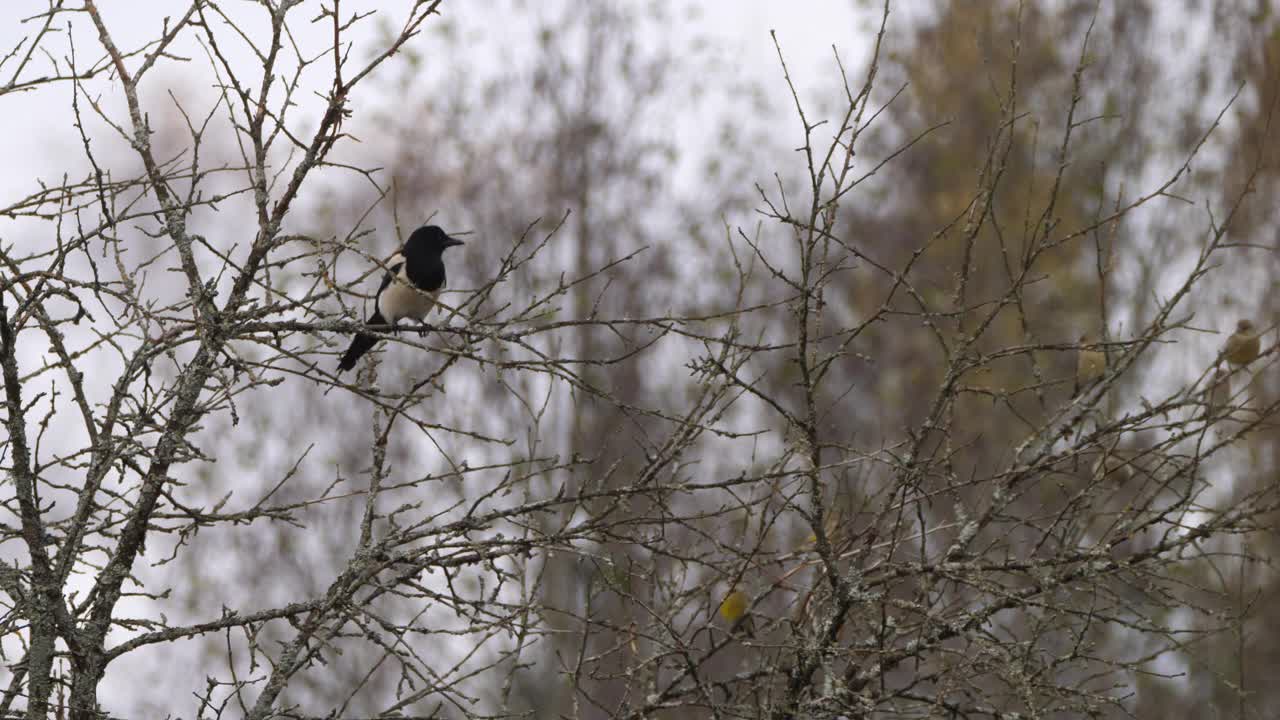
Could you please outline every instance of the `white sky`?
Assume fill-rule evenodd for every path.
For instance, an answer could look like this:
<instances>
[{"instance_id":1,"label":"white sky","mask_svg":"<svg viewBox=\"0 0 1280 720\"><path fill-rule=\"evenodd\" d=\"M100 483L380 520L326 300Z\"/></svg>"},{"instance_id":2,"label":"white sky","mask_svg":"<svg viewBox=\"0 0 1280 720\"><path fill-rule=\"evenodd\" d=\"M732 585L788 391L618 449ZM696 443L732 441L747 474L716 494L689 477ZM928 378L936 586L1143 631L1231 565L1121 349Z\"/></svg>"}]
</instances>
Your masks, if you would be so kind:
<instances>
[{"instance_id":1,"label":"white sky","mask_svg":"<svg viewBox=\"0 0 1280 720\"><path fill-rule=\"evenodd\" d=\"M785 97L785 87L768 32L775 28L796 82L803 90L829 86L834 77L831 48L835 44L850 67L859 67L872 36L864 33L872 28L849 0L808 0L803 3L780 3L763 0L718 0L700 5L701 21L690 30L708 34L723 47L725 56L739 67L743 76L764 83L769 97ZM67 105L72 86L64 84L54 89L5 97L6 111L0 122L0 149L7 160L0 174L0 199L32 189L35 178L55 178L65 170L68 156L81 161L80 142ZM129 49L154 36L167 15L177 13L187 4L175 2L104 2L100 4L118 46ZM36 21L14 22L14 17L30 17L45 8L44 0L9 1L0 24L0 48L10 48L39 27ZM188 87L208 78L208 64L197 45L180 42L178 52L192 56L192 61L178 69L173 65L155 70L152 82L159 87L180 77ZM74 37L78 61L97 60L102 53L86 17L79 16ZM296 22L293 27L300 44L322 46L330 31L327 23ZM250 3L226 3L238 19L259 21L263 11ZM485 35L502 38L502 22L489 17L478 22ZM442 6L447 16L465 24L464 5L447 2ZM59 60L69 56L67 42L57 39L45 42ZM377 22L364 22L355 33L358 44L374 32ZM383 3L385 16L398 19L404 15L399 3ZM429 33L413 40L425 56L430 56ZM223 50L237 55L240 62L252 60L247 51L228 44ZM377 6L378 2L343 2L344 11ZM485 69L486 58L480 55L466 60L487 72L499 72L500 68ZM918 3L896 3L891 20L903 20L903 8ZM46 59L38 57L31 62L42 74L49 65ZM0 83L9 81L12 63L0 71ZM311 4L296 12L297 18L307 17ZM65 32L65 14L56 27ZM0 238L7 232L0 220ZM358 104L354 121L359 122Z\"/></svg>"}]
</instances>

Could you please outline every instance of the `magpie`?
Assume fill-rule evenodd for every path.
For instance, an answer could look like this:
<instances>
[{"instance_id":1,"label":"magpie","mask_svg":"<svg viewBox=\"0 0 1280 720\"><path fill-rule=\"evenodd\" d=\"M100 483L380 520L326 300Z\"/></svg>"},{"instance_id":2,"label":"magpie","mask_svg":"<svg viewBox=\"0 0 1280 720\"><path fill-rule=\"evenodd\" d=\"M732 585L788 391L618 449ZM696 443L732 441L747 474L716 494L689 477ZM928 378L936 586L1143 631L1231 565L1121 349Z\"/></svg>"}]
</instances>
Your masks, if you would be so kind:
<instances>
[{"instance_id":1,"label":"magpie","mask_svg":"<svg viewBox=\"0 0 1280 720\"><path fill-rule=\"evenodd\" d=\"M443 253L447 248L464 244L461 240L451 238L439 227L433 225L419 228L412 233L402 249L391 258L375 299L374 311L365 324L374 329L386 329L402 318L424 318L435 305L435 294L445 286L446 276ZM356 334L339 363L339 372L353 368L357 362L378 341L376 336L361 332Z\"/></svg>"}]
</instances>

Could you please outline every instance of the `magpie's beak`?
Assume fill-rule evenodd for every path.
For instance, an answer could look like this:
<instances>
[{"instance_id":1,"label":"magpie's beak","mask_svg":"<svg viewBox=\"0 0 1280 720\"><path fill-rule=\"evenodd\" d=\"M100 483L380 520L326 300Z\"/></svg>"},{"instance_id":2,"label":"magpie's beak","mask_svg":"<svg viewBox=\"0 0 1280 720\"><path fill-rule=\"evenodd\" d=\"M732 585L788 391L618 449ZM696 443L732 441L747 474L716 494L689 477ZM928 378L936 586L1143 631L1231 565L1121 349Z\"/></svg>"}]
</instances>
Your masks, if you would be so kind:
<instances>
[{"instance_id":1,"label":"magpie's beak","mask_svg":"<svg viewBox=\"0 0 1280 720\"><path fill-rule=\"evenodd\" d=\"M448 247L463 245L466 244L462 241L451 237L447 237L443 245L447 248Z\"/></svg>"}]
</instances>

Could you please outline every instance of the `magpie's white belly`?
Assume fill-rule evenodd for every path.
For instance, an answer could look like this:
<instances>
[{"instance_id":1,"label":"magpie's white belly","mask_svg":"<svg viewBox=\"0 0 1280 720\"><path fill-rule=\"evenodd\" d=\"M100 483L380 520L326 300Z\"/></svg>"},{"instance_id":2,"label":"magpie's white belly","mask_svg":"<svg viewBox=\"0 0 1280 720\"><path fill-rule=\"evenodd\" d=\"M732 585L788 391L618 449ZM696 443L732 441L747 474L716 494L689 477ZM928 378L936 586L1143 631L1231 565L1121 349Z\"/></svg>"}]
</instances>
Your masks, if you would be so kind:
<instances>
[{"instance_id":1,"label":"magpie's white belly","mask_svg":"<svg viewBox=\"0 0 1280 720\"><path fill-rule=\"evenodd\" d=\"M388 323L394 323L403 318L424 318L434 306L434 294L420 291L412 287L404 277L402 271L399 275L383 292L379 300L379 308L383 316Z\"/></svg>"}]
</instances>

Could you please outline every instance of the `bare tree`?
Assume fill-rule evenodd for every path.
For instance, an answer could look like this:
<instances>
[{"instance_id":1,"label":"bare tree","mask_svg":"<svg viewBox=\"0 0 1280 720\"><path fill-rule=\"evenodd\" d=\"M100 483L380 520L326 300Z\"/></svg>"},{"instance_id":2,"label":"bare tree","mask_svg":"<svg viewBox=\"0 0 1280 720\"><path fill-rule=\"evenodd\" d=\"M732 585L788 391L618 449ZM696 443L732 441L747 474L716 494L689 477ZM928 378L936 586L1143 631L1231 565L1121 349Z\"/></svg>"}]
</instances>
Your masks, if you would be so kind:
<instances>
[{"instance_id":1,"label":"bare tree","mask_svg":"<svg viewBox=\"0 0 1280 720\"><path fill-rule=\"evenodd\" d=\"M93 0L74 7L53 0L0 63L0 93L66 91L83 154L78 170L0 207L31 239L0 245L0 358L5 394L2 652L10 656L0 715L107 717L113 680L148 653L163 652L190 684L165 690L154 708L201 717L1096 717L1130 712L1133 684L1162 675L1194 643L1244 635L1244 594L1219 575L1219 558L1254 559L1249 542L1278 507L1274 483L1242 484L1227 503L1208 480L1274 418L1280 403L1264 391L1275 343L1261 340L1259 358L1205 356L1187 376L1151 382L1161 352L1200 332L1187 302L1230 252L1261 158L1224 190L1222 209L1184 208L1193 164L1233 103L1196 130L1168 175L1141 189L1108 187L1087 169L1120 143L1081 140L1103 120L1090 85L1098 7L1064 10L1071 27L1047 54L1023 4L1001 4L983 22L999 60L977 90L990 109L950 121L911 106L911 83L952 83L945 66L884 68L890 5L880 8L871 59L857 72L833 55L840 82L821 113L791 84L790 127L772 129L802 160L752 188L762 223L724 226L675 252L632 213L655 202L673 148L644 129L673 73L671 55L634 50L636 11L603 6L551 15L547 24L581 43L544 43L531 72L524 136L477 130L450 150L472 163L510 151L518 166L484 175L499 187L533 186L518 203L438 164L410 159L381 173L348 134L378 66L423 67L423 47L464 47L422 32L441 22L442 0L406 0L380 37L365 31L374 13L326 2L264 1L251 8L194 0L143 42L130 44ZM481 229L430 320L387 332L353 378L335 367L395 243L427 218L416 198L430 193L481 210L455 211ZM1177 207L1196 251L1151 296L1128 303L1113 260L1145 215ZM919 170L920 159L963 166L964 174L915 178L939 200L902 223L866 199ZM299 212L305 192L329 171L364 186L367 205L319 200L324 219ZM198 108L156 78L201 64L215 81L215 101ZM472 114L417 113L428 135L457 131ZM716 199L715 211L734 208L740 186ZM792 84L784 46L774 38L781 73ZM699 214L697 201L671 210L681 221Z\"/></svg>"}]
</instances>

